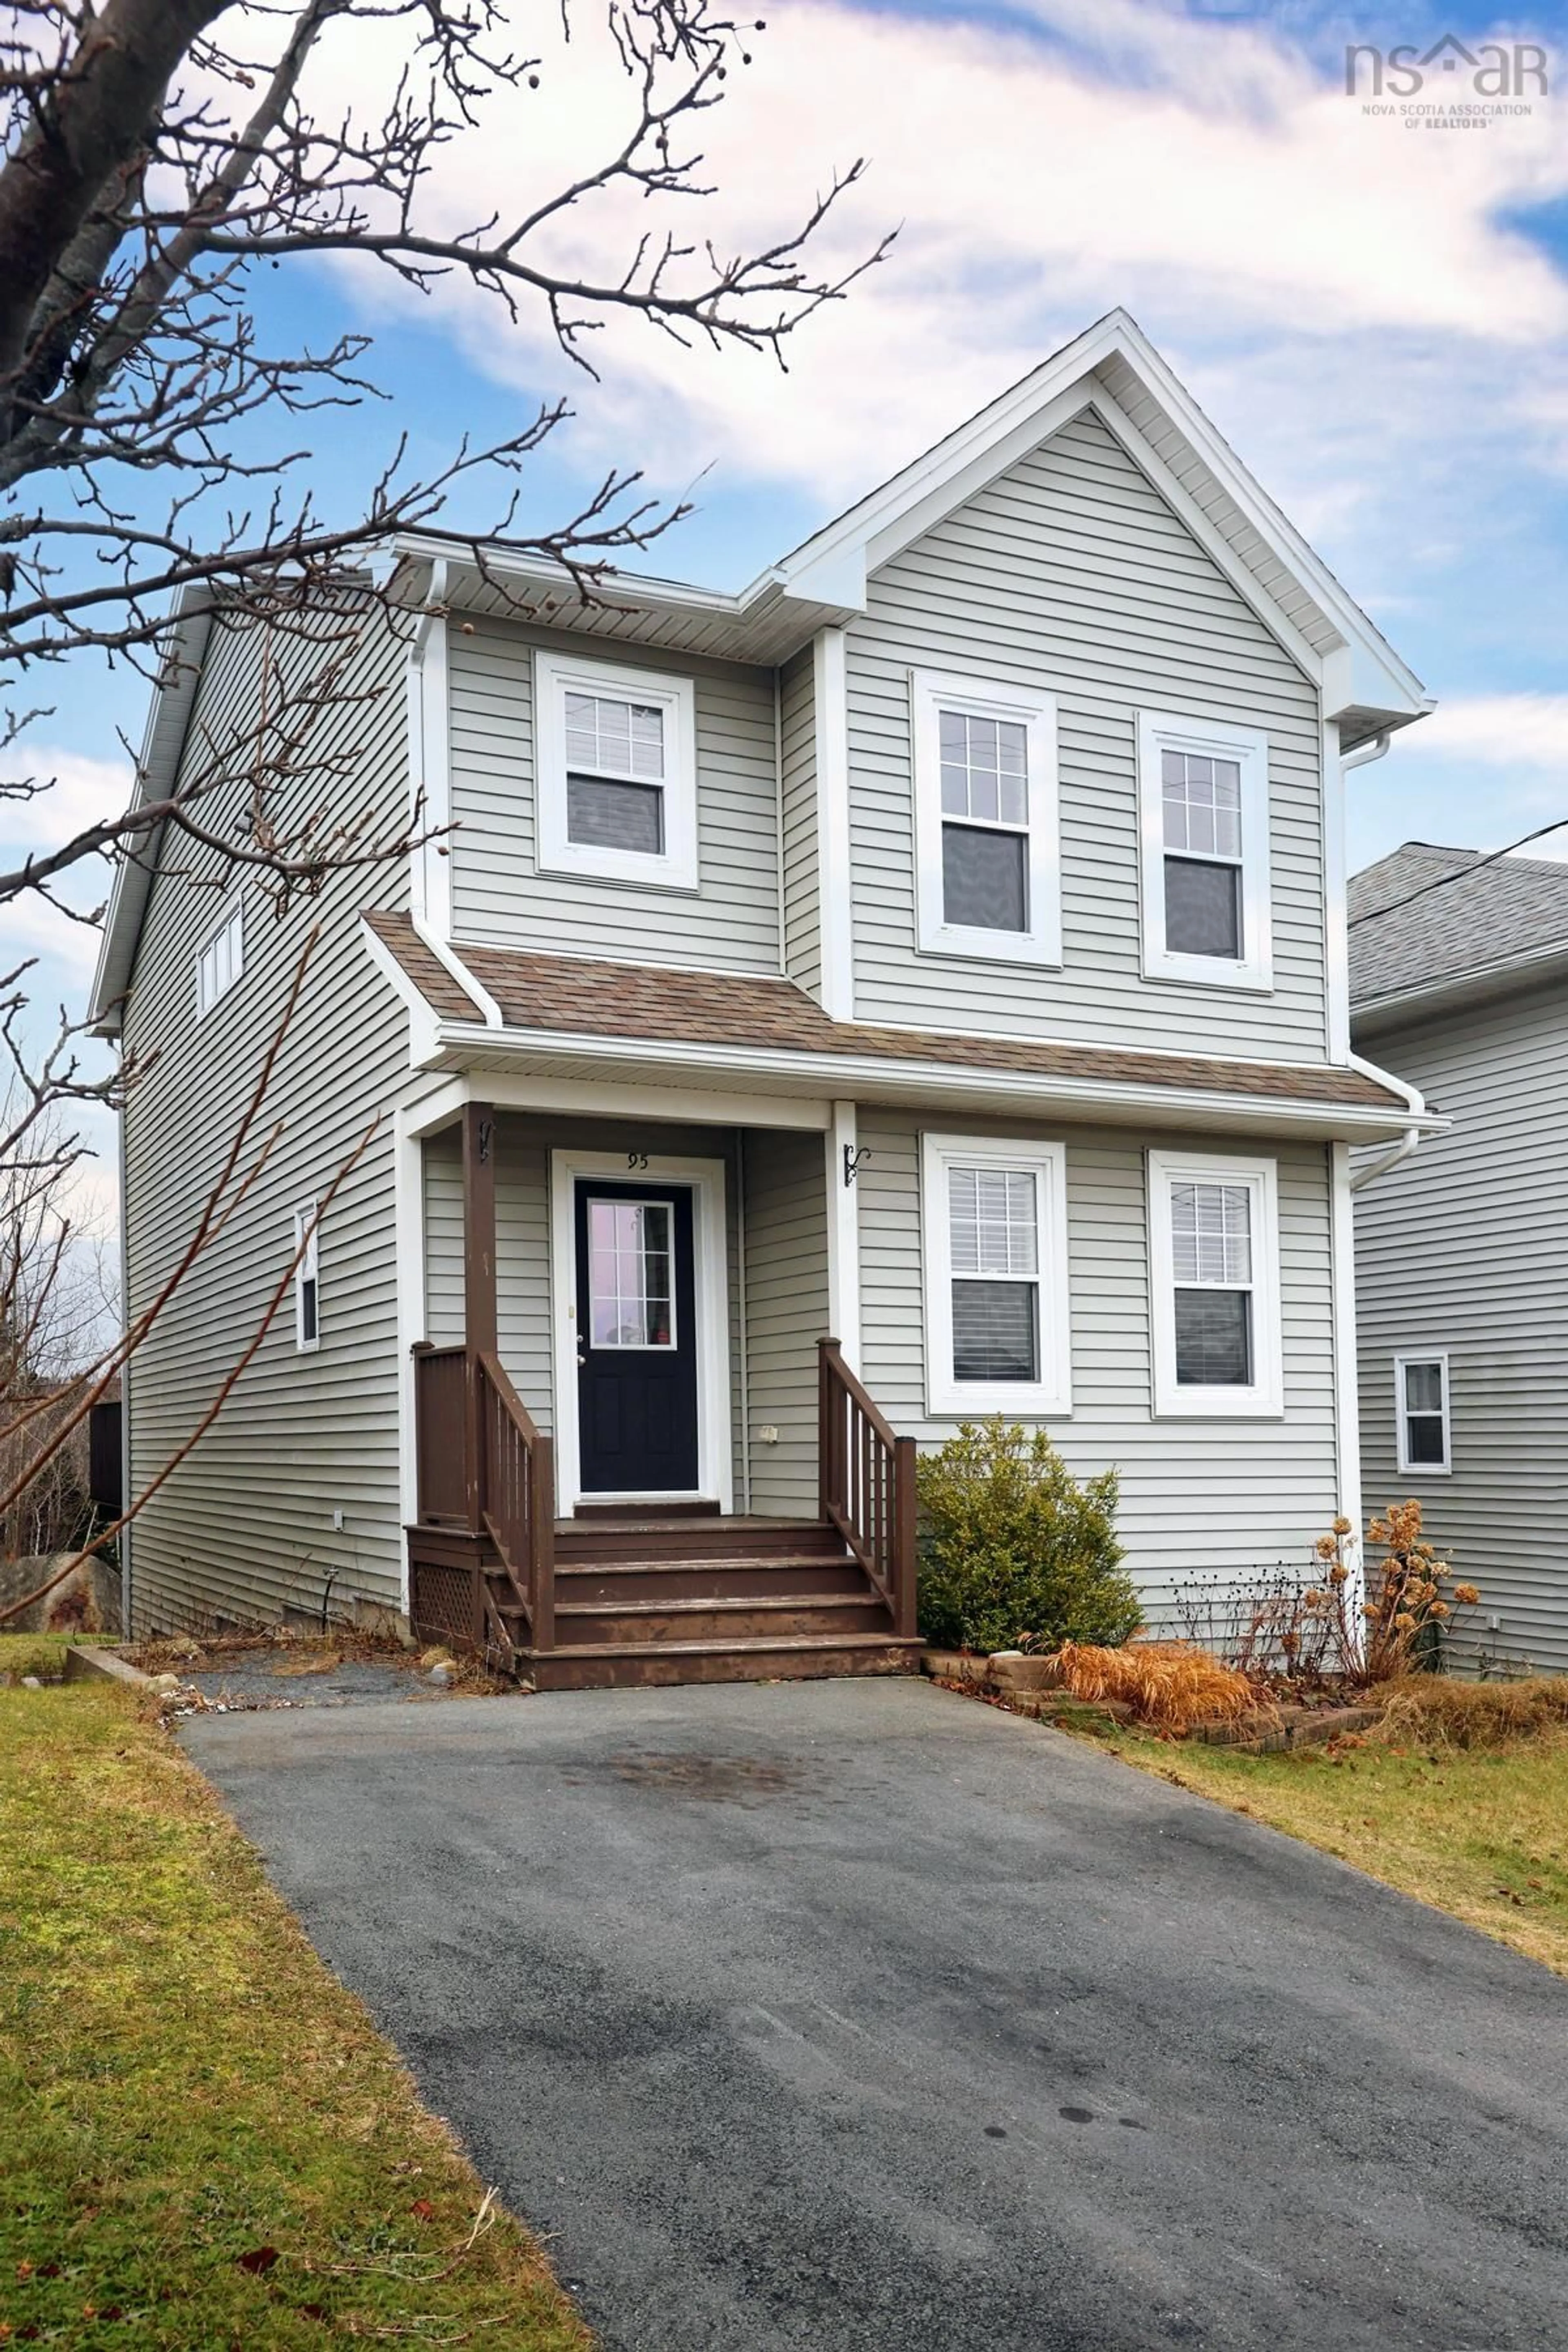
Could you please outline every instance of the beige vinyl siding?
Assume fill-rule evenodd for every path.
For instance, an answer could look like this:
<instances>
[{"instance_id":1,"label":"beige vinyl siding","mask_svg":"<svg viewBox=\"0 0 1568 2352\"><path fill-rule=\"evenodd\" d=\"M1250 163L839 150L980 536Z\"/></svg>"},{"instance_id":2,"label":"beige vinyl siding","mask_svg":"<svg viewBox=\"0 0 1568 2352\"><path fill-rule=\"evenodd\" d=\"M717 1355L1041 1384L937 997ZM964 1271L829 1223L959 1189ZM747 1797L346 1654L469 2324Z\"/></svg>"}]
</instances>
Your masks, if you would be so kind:
<instances>
[{"instance_id":1,"label":"beige vinyl siding","mask_svg":"<svg viewBox=\"0 0 1568 2352\"><path fill-rule=\"evenodd\" d=\"M822 972L819 862L815 717L815 647L808 646L782 669L779 684L784 966L787 975L814 994L820 994Z\"/></svg>"},{"instance_id":2,"label":"beige vinyl siding","mask_svg":"<svg viewBox=\"0 0 1568 2352\"><path fill-rule=\"evenodd\" d=\"M862 1019L1278 1059L1322 1060L1327 1050L1320 719L1316 689L1104 425L1080 417L872 576L867 616L848 629L847 676L857 1012ZM917 952L908 674L913 667L1048 691L1058 698L1064 969ZM1268 996L1142 980L1141 975L1135 727L1141 708L1264 730L1269 739L1275 988Z\"/></svg>"},{"instance_id":3,"label":"beige vinyl siding","mask_svg":"<svg viewBox=\"0 0 1568 2352\"><path fill-rule=\"evenodd\" d=\"M1426 1140L1406 1164L1355 1195L1356 1265L1364 1500L1370 1512L1394 1498L1419 1497L1431 1538L1483 1595L1470 1622L1483 1643L1503 1657L1568 1672L1568 997L1560 987L1514 997L1423 1025L1377 1033L1360 1048L1422 1090L1431 1107L1453 1122L1450 1132ZM1448 1354L1452 1472L1397 1470L1394 1356L1430 1351Z\"/></svg>"},{"instance_id":4,"label":"beige vinyl siding","mask_svg":"<svg viewBox=\"0 0 1568 2352\"><path fill-rule=\"evenodd\" d=\"M1154 1611L1177 1578L1212 1572L1234 1580L1283 1559L1304 1565L1310 1542L1331 1524L1337 1504L1328 1150L1287 1143L1274 1150L1279 1171L1285 1414L1280 1420L1157 1421L1153 1418L1144 1149L1152 1145L1223 1153L1232 1147L1199 1134L1131 1136L1124 1129L976 1124L968 1132L1066 1139L1073 1414L1045 1422L1068 1466L1079 1476L1115 1465L1122 1475L1120 1525L1131 1571ZM858 1139L868 1153L858 1181L863 1380L896 1427L931 1444L950 1433L957 1423L926 1418L918 1129L897 1115L862 1107ZM1270 1150L1248 1139L1247 1157ZM925 1123L952 1132L948 1118Z\"/></svg>"},{"instance_id":5,"label":"beige vinyl siding","mask_svg":"<svg viewBox=\"0 0 1568 2352\"><path fill-rule=\"evenodd\" d=\"M125 1013L125 1049L142 1068L126 1107L126 1239L131 1316L148 1305L192 1234L251 1092L309 933L320 932L302 994L238 1170L243 1177L269 1149L246 1198L202 1254L132 1360L128 1382L132 1487L142 1490L186 1441L254 1337L294 1251L293 1213L321 1195L373 1119L381 1124L323 1220L319 1237L321 1345L298 1353L291 1290L214 1425L147 1506L132 1529L133 1619L140 1629L318 1614L330 1580L331 1608L401 1605L396 1297L391 1102L407 1057L407 1015L361 944L359 908L402 902L405 866L335 876L321 895L276 914L259 880L238 874L218 888L216 855L182 841L153 883ZM316 767L288 788L296 817L327 803L396 824L406 800L406 720L401 654L375 614L346 684L374 696L331 710L311 740ZM215 629L190 736L194 761L256 707L259 637ZM196 1019L195 959L239 894L244 902L244 974L205 1017ZM220 830L238 814L240 794L225 791L204 806L204 821ZM272 650L285 675L313 657L287 642ZM333 772L352 753L352 784Z\"/></svg>"},{"instance_id":6,"label":"beige vinyl siding","mask_svg":"<svg viewBox=\"0 0 1568 2352\"><path fill-rule=\"evenodd\" d=\"M623 654L603 647L597 657L691 677L695 679L700 887L695 893L537 870L533 706L533 646L546 644L592 661L596 649L579 639L477 620L470 630L449 628L453 929L458 940L745 971L776 972L780 968L778 792L773 672L638 648Z\"/></svg>"},{"instance_id":7,"label":"beige vinyl siding","mask_svg":"<svg viewBox=\"0 0 1568 2352\"><path fill-rule=\"evenodd\" d=\"M827 1255L824 1137L816 1132L749 1131L744 1139L747 1338L752 1509L762 1515L814 1516L817 1507L817 1341L828 1332ZM766 1426L778 1430L777 1443L765 1443L758 1434Z\"/></svg>"}]
</instances>

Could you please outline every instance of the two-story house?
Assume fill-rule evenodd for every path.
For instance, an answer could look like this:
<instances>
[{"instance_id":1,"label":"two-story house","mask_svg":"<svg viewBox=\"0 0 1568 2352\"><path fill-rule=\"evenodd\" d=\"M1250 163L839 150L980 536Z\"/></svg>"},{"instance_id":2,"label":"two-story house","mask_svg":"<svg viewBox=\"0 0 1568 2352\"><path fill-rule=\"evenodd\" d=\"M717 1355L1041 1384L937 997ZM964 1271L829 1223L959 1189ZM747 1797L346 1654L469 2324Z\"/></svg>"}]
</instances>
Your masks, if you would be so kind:
<instances>
[{"instance_id":1,"label":"two-story house","mask_svg":"<svg viewBox=\"0 0 1568 2352\"><path fill-rule=\"evenodd\" d=\"M1342 807L1345 758L1426 708L1419 684L1251 478L1131 320L1112 314L736 595L624 575L596 602L515 553L423 534L389 551L410 627L370 629L332 740L353 747L342 811L419 809L437 832L400 871L346 872L279 919L253 879L204 891L188 843L170 873L124 868L97 982L97 1013L144 1066L123 1123L129 1312L143 1309L180 1251L232 1138L310 927L321 934L256 1131L284 1130L138 1351L128 1384L129 1479L140 1490L200 1419L302 1244L291 1312L269 1329L213 1427L137 1520L129 1573L137 1625L354 1605L515 1654L540 1683L883 1670L908 1664L915 1629L913 1452L991 1412L1047 1427L1075 1472L1118 1466L1130 1566L1152 1601L1186 1572L1248 1574L1359 1510L1349 1152L1422 1128L1421 1098L1352 1055ZM180 776L261 686L258 634L194 611L150 727L149 789Z\"/></svg>"},{"instance_id":2,"label":"two-story house","mask_svg":"<svg viewBox=\"0 0 1568 2352\"><path fill-rule=\"evenodd\" d=\"M1352 880L1352 1024L1358 1043L1429 1094L1448 1125L1413 1151L1396 1152L1355 1201L1363 1453L1369 1503L1415 1496L1437 1547L1481 1591L1480 1608L1468 1613L1461 1662L1568 1671L1568 865L1409 841Z\"/></svg>"}]
</instances>

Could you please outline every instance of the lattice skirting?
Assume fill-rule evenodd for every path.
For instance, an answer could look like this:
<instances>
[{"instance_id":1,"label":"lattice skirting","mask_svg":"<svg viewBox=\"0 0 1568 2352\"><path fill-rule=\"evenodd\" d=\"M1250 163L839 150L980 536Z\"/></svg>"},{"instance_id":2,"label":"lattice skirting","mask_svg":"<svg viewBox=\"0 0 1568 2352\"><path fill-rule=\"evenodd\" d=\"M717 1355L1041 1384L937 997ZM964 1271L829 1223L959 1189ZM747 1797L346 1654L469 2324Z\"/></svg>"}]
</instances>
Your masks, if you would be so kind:
<instances>
[{"instance_id":1,"label":"lattice skirting","mask_svg":"<svg viewBox=\"0 0 1568 2352\"><path fill-rule=\"evenodd\" d=\"M410 1620L416 1637L473 1650L478 1644L476 1575L474 1570L454 1565L415 1561L411 1565Z\"/></svg>"}]
</instances>

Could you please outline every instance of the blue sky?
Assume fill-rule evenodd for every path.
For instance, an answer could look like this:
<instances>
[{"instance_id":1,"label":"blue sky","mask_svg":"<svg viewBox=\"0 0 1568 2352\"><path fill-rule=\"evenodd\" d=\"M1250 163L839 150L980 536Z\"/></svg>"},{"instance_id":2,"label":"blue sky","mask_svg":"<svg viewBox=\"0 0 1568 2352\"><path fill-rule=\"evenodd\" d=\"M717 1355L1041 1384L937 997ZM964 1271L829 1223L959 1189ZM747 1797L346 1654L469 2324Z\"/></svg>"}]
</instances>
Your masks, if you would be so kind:
<instances>
[{"instance_id":1,"label":"blue sky","mask_svg":"<svg viewBox=\"0 0 1568 2352\"><path fill-rule=\"evenodd\" d=\"M269 339L368 328L387 403L300 432L328 504L343 509L398 431L433 465L456 439L511 430L537 400L567 391L577 411L529 477L526 512L557 519L608 464L641 464L660 495L694 494L700 511L658 546L652 569L733 587L1118 301L1136 314L1224 433L1440 699L1440 710L1352 785L1352 854L1362 864L1407 835L1492 846L1568 807L1568 8L1500 19L1472 8L1156 5L1142 0L1024 0L1014 7L860 6L784 0L705 141L721 191L702 226L737 246L791 221L829 169L864 150L871 167L832 233L846 258L901 223L892 258L795 346L788 374L742 352L694 356L633 327L603 337L598 386L564 365L536 319L510 331L491 305L456 287L424 302L352 266L279 271L266 286ZM547 47L544 94L447 150L432 201L454 226L552 179L613 129L615 89L587 42L556 56L543 8L517 21ZM1550 94L1480 131L1437 133L1368 111L1343 89L1345 43L1429 45L1443 33L1547 46ZM146 697L137 677L89 667L67 679L33 734L34 760L60 766L74 814L120 788L119 730L139 738ZM78 1002L91 962L82 936L27 913L5 921L45 957L45 989ZM326 55L318 99L324 110L389 64L363 28L352 50ZM564 255L620 250L628 221L613 206L568 225Z\"/></svg>"}]
</instances>

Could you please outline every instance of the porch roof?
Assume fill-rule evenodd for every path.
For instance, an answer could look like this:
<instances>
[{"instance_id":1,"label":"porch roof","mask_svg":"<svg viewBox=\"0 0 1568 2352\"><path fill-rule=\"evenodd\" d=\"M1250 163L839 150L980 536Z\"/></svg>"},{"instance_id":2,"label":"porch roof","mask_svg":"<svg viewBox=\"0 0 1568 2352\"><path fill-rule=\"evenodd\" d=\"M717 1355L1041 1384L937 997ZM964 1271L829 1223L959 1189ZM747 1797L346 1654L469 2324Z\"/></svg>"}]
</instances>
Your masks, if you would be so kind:
<instances>
[{"instance_id":1,"label":"porch roof","mask_svg":"<svg viewBox=\"0 0 1568 2352\"><path fill-rule=\"evenodd\" d=\"M1258 1062L834 1021L806 992L786 978L717 973L463 944L459 963L491 1005L467 997L405 915L379 912L366 916L366 924L428 1007L449 1047L469 1043L485 1056L534 1042L557 1053L568 1044L684 1048L685 1076L704 1066L719 1085L742 1066L754 1077L760 1055L779 1076L797 1074L819 1091L865 1094L867 1066L880 1065L906 1096L921 1068L993 1081L999 1094L1012 1083L1084 1096L1088 1108L1103 1097L1169 1098L1173 1114L1211 1100L1259 1113L1275 1107L1295 1126L1304 1114L1322 1114L1329 1132L1342 1119L1347 1132L1397 1131L1423 1120L1405 1093L1363 1068Z\"/></svg>"}]
</instances>

